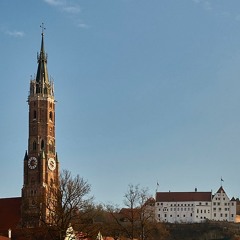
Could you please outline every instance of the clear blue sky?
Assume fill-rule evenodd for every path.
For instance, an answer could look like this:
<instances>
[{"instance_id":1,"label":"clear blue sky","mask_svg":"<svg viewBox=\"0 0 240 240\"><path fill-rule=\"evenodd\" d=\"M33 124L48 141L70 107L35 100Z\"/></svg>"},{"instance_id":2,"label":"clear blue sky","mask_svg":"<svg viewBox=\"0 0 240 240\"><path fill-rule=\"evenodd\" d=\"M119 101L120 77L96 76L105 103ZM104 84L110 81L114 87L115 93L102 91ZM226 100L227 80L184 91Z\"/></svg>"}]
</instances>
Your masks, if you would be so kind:
<instances>
[{"instance_id":1,"label":"clear blue sky","mask_svg":"<svg viewBox=\"0 0 240 240\"><path fill-rule=\"evenodd\" d=\"M129 184L138 184L142 187L147 187L153 195L158 181L160 191L193 191L196 186L199 191L217 191L221 184L220 179L224 179L223 186L230 198L240 196L239 180L240 158L240 0L235 0L61 0L0 0L0 76L1 81L0 94L0 124L1 128L0 141L1 148L0 163L0 198L20 196L23 182L23 159L28 142L28 106L26 101L28 96L30 76L37 73L37 53L40 49L41 33L40 25L43 21L46 27L45 38L45 48L48 54L48 71L55 81L56 113L56 146L62 169L69 169L73 175L78 174L90 183L95 202L121 204Z\"/></svg>"}]
</instances>

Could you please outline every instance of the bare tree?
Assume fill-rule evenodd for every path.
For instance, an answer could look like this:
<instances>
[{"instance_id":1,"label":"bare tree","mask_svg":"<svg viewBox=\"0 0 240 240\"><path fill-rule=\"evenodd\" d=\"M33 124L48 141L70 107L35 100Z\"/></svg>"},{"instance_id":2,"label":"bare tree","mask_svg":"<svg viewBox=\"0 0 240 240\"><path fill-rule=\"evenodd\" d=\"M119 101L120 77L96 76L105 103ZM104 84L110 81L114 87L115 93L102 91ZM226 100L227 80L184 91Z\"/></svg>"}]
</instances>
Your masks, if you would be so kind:
<instances>
[{"instance_id":1,"label":"bare tree","mask_svg":"<svg viewBox=\"0 0 240 240\"><path fill-rule=\"evenodd\" d=\"M118 235L130 239L139 239L144 240L163 239L167 236L167 232L163 225L156 222L155 219L155 200L150 195L147 188L141 188L137 185L130 184L126 193L125 193L123 202L126 208L119 209L111 205L107 205L107 211L111 213L112 217L115 221L119 227L114 226L116 231L118 231Z\"/></svg>"},{"instance_id":2,"label":"bare tree","mask_svg":"<svg viewBox=\"0 0 240 240\"><path fill-rule=\"evenodd\" d=\"M61 239L65 234L66 230L70 223L75 224L79 224L84 215L88 210L92 203L93 198L89 195L91 188L88 182L86 181L78 175L75 177L72 176L70 171L64 169L61 173L59 180L59 185L57 189L55 188L50 189L48 199L46 202L46 206L48 211L48 221L43 223L48 227L50 234L55 238L57 234L57 239Z\"/></svg>"}]
</instances>

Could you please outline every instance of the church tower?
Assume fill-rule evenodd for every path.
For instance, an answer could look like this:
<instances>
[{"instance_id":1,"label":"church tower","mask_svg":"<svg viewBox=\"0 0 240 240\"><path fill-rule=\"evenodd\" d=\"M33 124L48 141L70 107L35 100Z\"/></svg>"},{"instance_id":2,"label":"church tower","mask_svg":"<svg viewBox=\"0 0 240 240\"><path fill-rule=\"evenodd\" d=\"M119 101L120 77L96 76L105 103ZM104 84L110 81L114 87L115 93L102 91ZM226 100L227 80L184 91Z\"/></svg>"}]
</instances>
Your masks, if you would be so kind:
<instances>
[{"instance_id":1,"label":"church tower","mask_svg":"<svg viewBox=\"0 0 240 240\"><path fill-rule=\"evenodd\" d=\"M59 164L55 147L55 107L54 88L53 81L50 80L47 68L47 55L44 48L44 28L42 24L42 30L41 47L40 52L37 56L38 67L36 76L30 80L30 89L28 98L29 112L29 125L28 148L25 154L24 161L24 180L22 191L22 227L35 227L40 226L43 224L52 224L53 219L50 215L54 215L54 209L56 206L56 200L59 181Z\"/></svg>"}]
</instances>

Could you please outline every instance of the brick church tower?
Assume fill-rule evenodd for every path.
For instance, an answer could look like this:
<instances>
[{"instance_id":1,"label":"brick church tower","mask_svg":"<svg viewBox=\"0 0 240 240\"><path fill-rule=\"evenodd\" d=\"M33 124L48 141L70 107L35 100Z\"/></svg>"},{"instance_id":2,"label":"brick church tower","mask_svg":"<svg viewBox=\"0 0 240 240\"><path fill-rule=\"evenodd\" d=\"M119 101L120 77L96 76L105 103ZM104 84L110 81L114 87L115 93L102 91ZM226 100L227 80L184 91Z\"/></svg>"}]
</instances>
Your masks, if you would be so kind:
<instances>
[{"instance_id":1,"label":"brick church tower","mask_svg":"<svg viewBox=\"0 0 240 240\"><path fill-rule=\"evenodd\" d=\"M54 214L54 209L56 206L56 200L59 181L59 164L55 147L55 109L54 88L53 83L48 76L47 63L47 55L44 48L44 28L42 24L42 35L40 52L37 57L38 65L37 74L30 82L30 89L28 98L29 112L29 125L28 148L25 154L24 161L24 181L22 191L22 198L21 217L22 227L36 227L47 223L52 224L53 219L50 215Z\"/></svg>"}]
</instances>

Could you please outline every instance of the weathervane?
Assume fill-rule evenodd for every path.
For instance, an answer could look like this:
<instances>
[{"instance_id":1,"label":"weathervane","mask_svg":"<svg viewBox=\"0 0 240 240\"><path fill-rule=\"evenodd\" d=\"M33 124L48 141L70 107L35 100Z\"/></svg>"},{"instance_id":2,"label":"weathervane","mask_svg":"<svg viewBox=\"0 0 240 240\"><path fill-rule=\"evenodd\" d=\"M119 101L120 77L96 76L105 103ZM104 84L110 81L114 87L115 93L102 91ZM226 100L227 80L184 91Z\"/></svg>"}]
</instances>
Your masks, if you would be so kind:
<instances>
[{"instance_id":1,"label":"weathervane","mask_svg":"<svg viewBox=\"0 0 240 240\"><path fill-rule=\"evenodd\" d=\"M44 28L44 24L43 22L40 26L42 29L42 35L44 35L44 30L46 30L45 26Z\"/></svg>"}]
</instances>

